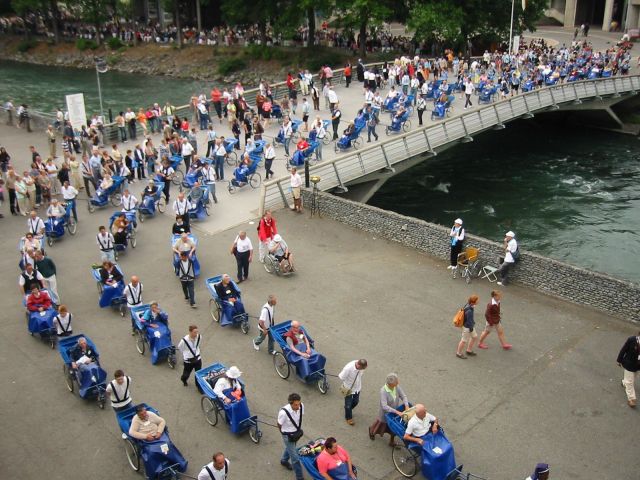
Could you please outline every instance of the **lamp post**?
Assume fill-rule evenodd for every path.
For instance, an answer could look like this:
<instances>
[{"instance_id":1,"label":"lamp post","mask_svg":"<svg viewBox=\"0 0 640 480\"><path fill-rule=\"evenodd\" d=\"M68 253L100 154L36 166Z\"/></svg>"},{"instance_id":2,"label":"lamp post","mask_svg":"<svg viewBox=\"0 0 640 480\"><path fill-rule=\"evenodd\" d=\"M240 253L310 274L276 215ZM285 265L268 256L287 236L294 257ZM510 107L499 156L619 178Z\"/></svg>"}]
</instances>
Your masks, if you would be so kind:
<instances>
[{"instance_id":1,"label":"lamp post","mask_svg":"<svg viewBox=\"0 0 640 480\"><path fill-rule=\"evenodd\" d=\"M105 62L104 58L100 57L94 57L96 72L98 90L100 106L100 111L103 123L105 121L104 118L103 102L102 98L100 78L100 74L108 72L108 67L106 62Z\"/></svg>"}]
</instances>

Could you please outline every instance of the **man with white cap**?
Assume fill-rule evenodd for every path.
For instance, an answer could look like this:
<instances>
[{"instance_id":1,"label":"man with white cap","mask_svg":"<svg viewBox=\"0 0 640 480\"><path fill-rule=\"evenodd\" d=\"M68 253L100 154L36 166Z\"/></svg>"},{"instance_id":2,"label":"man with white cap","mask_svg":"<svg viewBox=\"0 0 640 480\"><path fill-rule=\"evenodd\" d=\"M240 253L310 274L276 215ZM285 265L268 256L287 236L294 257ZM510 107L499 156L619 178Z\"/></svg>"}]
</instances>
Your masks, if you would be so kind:
<instances>
[{"instance_id":1,"label":"man with white cap","mask_svg":"<svg viewBox=\"0 0 640 480\"><path fill-rule=\"evenodd\" d=\"M461 218L457 218L454 222L454 224L450 232L451 251L450 252L450 264L447 269L452 269L456 268L458 255L462 252L463 245L465 237L465 231L462 226L463 222Z\"/></svg>"},{"instance_id":2,"label":"man with white cap","mask_svg":"<svg viewBox=\"0 0 640 480\"><path fill-rule=\"evenodd\" d=\"M237 366L231 366L226 371L223 376L216 381L214 391L218 398L225 403L232 403L234 397L238 401L242 396L242 386L239 380L238 380L242 373Z\"/></svg>"},{"instance_id":3,"label":"man with white cap","mask_svg":"<svg viewBox=\"0 0 640 480\"><path fill-rule=\"evenodd\" d=\"M503 243L505 254L504 260L498 271L501 280L496 283L501 286L506 284L509 271L512 268L519 257L518 245L513 231L508 231L505 235Z\"/></svg>"},{"instance_id":4,"label":"man with white cap","mask_svg":"<svg viewBox=\"0 0 640 480\"><path fill-rule=\"evenodd\" d=\"M269 245L269 252L274 255L280 264L281 271L286 271L285 266L285 260L288 262L290 271L294 271L293 255L290 252L287 244L279 234L275 234L273 238Z\"/></svg>"}]
</instances>

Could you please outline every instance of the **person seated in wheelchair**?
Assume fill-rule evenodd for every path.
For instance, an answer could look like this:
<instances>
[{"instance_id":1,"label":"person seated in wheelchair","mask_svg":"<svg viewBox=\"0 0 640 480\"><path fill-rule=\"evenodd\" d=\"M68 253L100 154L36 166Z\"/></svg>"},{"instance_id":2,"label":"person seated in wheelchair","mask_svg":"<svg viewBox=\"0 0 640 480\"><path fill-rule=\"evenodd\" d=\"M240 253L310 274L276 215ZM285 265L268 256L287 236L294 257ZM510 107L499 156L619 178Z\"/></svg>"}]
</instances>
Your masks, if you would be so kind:
<instances>
[{"instance_id":1,"label":"person seated in wheelchair","mask_svg":"<svg viewBox=\"0 0 640 480\"><path fill-rule=\"evenodd\" d=\"M298 374L303 378L322 369L326 361L325 357L314 350L302 328L298 321L292 321L289 329L283 336L289 348L285 353L287 360L295 365Z\"/></svg>"},{"instance_id":2,"label":"person seated in wheelchair","mask_svg":"<svg viewBox=\"0 0 640 480\"><path fill-rule=\"evenodd\" d=\"M253 163L249 155L249 153L245 153L242 160L240 164L234 171L234 178L233 182L235 185L240 187L245 185L249 182L247 177L252 163Z\"/></svg>"},{"instance_id":3,"label":"person seated in wheelchair","mask_svg":"<svg viewBox=\"0 0 640 480\"><path fill-rule=\"evenodd\" d=\"M275 234L269 245L269 253L274 256L279 263L279 267L282 272L294 271L293 256L289 250L287 244L279 234Z\"/></svg>"},{"instance_id":4,"label":"person seated in wheelchair","mask_svg":"<svg viewBox=\"0 0 640 480\"><path fill-rule=\"evenodd\" d=\"M308 148L310 148L310 145L308 141L305 137L302 137L296 146L297 150L303 153L305 153Z\"/></svg>"},{"instance_id":5,"label":"person seated in wheelchair","mask_svg":"<svg viewBox=\"0 0 640 480\"><path fill-rule=\"evenodd\" d=\"M404 116L406 112L404 105L400 105L397 111L393 116L391 128L395 130L400 129L401 126L403 121L405 120Z\"/></svg>"},{"instance_id":6,"label":"person seated in wheelchair","mask_svg":"<svg viewBox=\"0 0 640 480\"><path fill-rule=\"evenodd\" d=\"M232 323L233 318L240 315L244 315L245 313L244 305L240 299L240 293L228 274L223 274L221 281L214 286L219 298L223 314L220 323L225 325Z\"/></svg>"},{"instance_id":7,"label":"person seated in wheelchair","mask_svg":"<svg viewBox=\"0 0 640 480\"><path fill-rule=\"evenodd\" d=\"M190 233L190 226L189 224L185 224L182 216L180 215L176 215L176 221L173 225L172 230L173 235L185 233L188 234Z\"/></svg>"},{"instance_id":8,"label":"person seated in wheelchair","mask_svg":"<svg viewBox=\"0 0 640 480\"><path fill-rule=\"evenodd\" d=\"M398 93L395 88L395 86L392 86L385 98L385 104L393 103L395 98L398 97Z\"/></svg>"},{"instance_id":9,"label":"person seated in wheelchair","mask_svg":"<svg viewBox=\"0 0 640 480\"><path fill-rule=\"evenodd\" d=\"M65 208L58 200L54 198L51 202L47 210L47 216L49 220L51 227L52 231L58 230L60 226L64 224L64 217L66 212Z\"/></svg>"},{"instance_id":10,"label":"person seated in wheelchair","mask_svg":"<svg viewBox=\"0 0 640 480\"><path fill-rule=\"evenodd\" d=\"M348 124L347 128L343 131L343 134L338 143L342 145L349 145L351 141L351 137L355 132L355 124L353 121Z\"/></svg>"},{"instance_id":11,"label":"person seated in wheelchair","mask_svg":"<svg viewBox=\"0 0 640 480\"><path fill-rule=\"evenodd\" d=\"M79 372L78 382L81 388L85 389L93 383L100 384L106 379L106 372L100 367L97 353L90 347L84 337L80 337L76 346L70 350L69 354L72 361L71 367Z\"/></svg>"},{"instance_id":12,"label":"person seated in wheelchair","mask_svg":"<svg viewBox=\"0 0 640 480\"><path fill-rule=\"evenodd\" d=\"M188 196L188 200L190 203L190 211L197 211L199 204L205 202L205 192L200 182L196 181L193 186Z\"/></svg>"},{"instance_id":13,"label":"person seated in wheelchair","mask_svg":"<svg viewBox=\"0 0 640 480\"><path fill-rule=\"evenodd\" d=\"M219 379L218 378L215 384L214 391L219 400L225 404L229 404L240 400L244 395L242 385L238 379L239 379L242 373L237 366L230 366Z\"/></svg>"},{"instance_id":14,"label":"person seated in wheelchair","mask_svg":"<svg viewBox=\"0 0 640 480\"><path fill-rule=\"evenodd\" d=\"M447 91L442 91L442 93L441 93L436 101L436 103L446 104L448 101L448 96L446 92Z\"/></svg>"},{"instance_id":15,"label":"person seated in wheelchair","mask_svg":"<svg viewBox=\"0 0 640 480\"><path fill-rule=\"evenodd\" d=\"M113 238L114 236L114 244L123 246L127 244L127 230L130 222L126 219L126 213L122 212L114 221L111 227Z\"/></svg>"},{"instance_id":16,"label":"person seated in wheelchair","mask_svg":"<svg viewBox=\"0 0 640 480\"><path fill-rule=\"evenodd\" d=\"M52 308L52 300L50 296L47 291L41 290L39 287L35 286L31 289L31 293L27 296L26 305L27 309L31 312L43 312L51 308Z\"/></svg>"},{"instance_id":17,"label":"person seated in wheelchair","mask_svg":"<svg viewBox=\"0 0 640 480\"><path fill-rule=\"evenodd\" d=\"M106 173L103 178L99 185L99 187L95 194L98 199L106 200L107 190L113 186L114 182L110 174Z\"/></svg>"},{"instance_id":18,"label":"person seated in wheelchair","mask_svg":"<svg viewBox=\"0 0 640 480\"><path fill-rule=\"evenodd\" d=\"M144 315L140 318L140 322L144 325L149 326L153 328L158 328L162 324L168 327L168 314L161 310L157 302L152 302L150 305L150 309L144 313Z\"/></svg>"},{"instance_id":19,"label":"person seated in wheelchair","mask_svg":"<svg viewBox=\"0 0 640 480\"><path fill-rule=\"evenodd\" d=\"M144 189L142 193L142 207L150 211L155 211L155 200L158 190L158 188L153 179L151 179L148 184Z\"/></svg>"},{"instance_id":20,"label":"person seated in wheelchair","mask_svg":"<svg viewBox=\"0 0 640 480\"><path fill-rule=\"evenodd\" d=\"M166 425L166 422L163 418L152 412L148 412L143 405L138 405L136 408L136 414L132 419L131 425L128 432L129 436L142 441L152 442L158 440L163 436Z\"/></svg>"},{"instance_id":21,"label":"person seated in wheelchair","mask_svg":"<svg viewBox=\"0 0 640 480\"><path fill-rule=\"evenodd\" d=\"M119 270L115 266L111 261L105 260L102 265L99 271L101 279L101 283L105 286L114 287L119 283L123 281L123 277Z\"/></svg>"},{"instance_id":22,"label":"person seated in wheelchair","mask_svg":"<svg viewBox=\"0 0 640 480\"><path fill-rule=\"evenodd\" d=\"M439 428L438 419L434 416L427 412L426 407L422 404L417 404L415 407L415 415L409 419L403 438L405 441L415 443L421 446L424 444L424 437L429 434L437 432Z\"/></svg>"},{"instance_id":23,"label":"person seated in wheelchair","mask_svg":"<svg viewBox=\"0 0 640 480\"><path fill-rule=\"evenodd\" d=\"M25 235L23 243L22 250L25 253L29 252L42 251L42 244L41 240L36 237L30 232Z\"/></svg>"}]
</instances>

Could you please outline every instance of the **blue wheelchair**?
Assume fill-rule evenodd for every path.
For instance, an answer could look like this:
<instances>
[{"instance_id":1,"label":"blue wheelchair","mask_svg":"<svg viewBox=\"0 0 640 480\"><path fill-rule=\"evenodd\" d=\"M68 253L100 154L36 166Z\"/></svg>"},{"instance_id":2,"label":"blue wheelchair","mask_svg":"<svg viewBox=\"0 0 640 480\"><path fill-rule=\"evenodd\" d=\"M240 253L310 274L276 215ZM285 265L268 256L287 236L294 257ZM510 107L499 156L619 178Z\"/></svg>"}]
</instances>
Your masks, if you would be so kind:
<instances>
[{"instance_id":1,"label":"blue wheelchair","mask_svg":"<svg viewBox=\"0 0 640 480\"><path fill-rule=\"evenodd\" d=\"M122 434L122 438L125 443L125 451L129 464L134 471L139 472L142 466L146 480L159 480L178 479L181 473L186 471L188 463L169 438L168 427L165 427L163 434L159 439L152 441L142 441L130 436L129 431L133 418L136 414L136 405L115 413ZM143 404L148 411L159 415L158 411L147 404Z\"/></svg>"},{"instance_id":2,"label":"blue wheelchair","mask_svg":"<svg viewBox=\"0 0 640 480\"><path fill-rule=\"evenodd\" d=\"M399 117L392 113L392 124L385 127L385 132L388 136L392 133L409 132L411 128L411 122L409 119L410 114L411 116L412 108L410 107Z\"/></svg>"},{"instance_id":3,"label":"blue wheelchair","mask_svg":"<svg viewBox=\"0 0 640 480\"><path fill-rule=\"evenodd\" d=\"M152 196L147 196L143 198L138 209L138 218L142 224L146 217L154 217L157 210L161 213L165 212L166 203L163 194L164 182L155 182L158 191Z\"/></svg>"},{"instance_id":4,"label":"blue wheelchair","mask_svg":"<svg viewBox=\"0 0 640 480\"><path fill-rule=\"evenodd\" d=\"M237 153L235 147L239 142L236 138L225 138L224 143L226 154L226 163L230 166L236 166L238 159Z\"/></svg>"},{"instance_id":5,"label":"blue wheelchair","mask_svg":"<svg viewBox=\"0 0 640 480\"><path fill-rule=\"evenodd\" d=\"M78 344L80 338L84 337L89 348L94 351L99 361L99 354L97 349L91 339L85 335L81 334L60 339L58 343L58 350L63 361L63 372L68 390L72 393L77 392L80 398L87 400L96 400L99 408L104 409L106 400L105 395L107 373L101 367L98 360L84 369L73 368L72 363L71 352Z\"/></svg>"},{"instance_id":6,"label":"blue wheelchair","mask_svg":"<svg viewBox=\"0 0 640 480\"><path fill-rule=\"evenodd\" d=\"M65 233L65 228L70 235L75 235L77 230L77 224L72 214L72 209L76 200L68 200L65 205L65 215L58 220L50 217L45 223L45 233L47 244L48 246L52 246L55 239L61 238Z\"/></svg>"},{"instance_id":7,"label":"blue wheelchair","mask_svg":"<svg viewBox=\"0 0 640 480\"><path fill-rule=\"evenodd\" d=\"M202 172L200 168L194 171L190 171L185 175L181 186L184 188L193 188L194 184L202 178ZM210 162L212 160L206 159Z\"/></svg>"},{"instance_id":8,"label":"blue wheelchair","mask_svg":"<svg viewBox=\"0 0 640 480\"><path fill-rule=\"evenodd\" d=\"M197 258L197 252L193 252L195 253L191 259L193 263L194 274L196 278L200 275L200 264ZM176 276L180 275L179 274L179 269L178 267L180 259L179 255L172 251L173 257L173 265ZM171 238L171 248L173 248L175 242L181 238L181 234L173 234ZM194 242L197 248L198 242L197 238L192 234L188 234L189 239Z\"/></svg>"},{"instance_id":9,"label":"blue wheelchair","mask_svg":"<svg viewBox=\"0 0 640 480\"><path fill-rule=\"evenodd\" d=\"M114 255L117 262L119 254L125 253L128 247L136 248L137 244L136 223L137 217L136 210L128 212L116 212L112 214L109 220L109 230L111 230L114 221L124 213L128 223L126 229L124 242L114 242Z\"/></svg>"},{"instance_id":10,"label":"blue wheelchair","mask_svg":"<svg viewBox=\"0 0 640 480\"><path fill-rule=\"evenodd\" d=\"M532 91L535 87L535 83L530 79L527 79L521 86L522 90L524 93Z\"/></svg>"},{"instance_id":11,"label":"blue wheelchair","mask_svg":"<svg viewBox=\"0 0 640 480\"><path fill-rule=\"evenodd\" d=\"M498 90L498 86L491 86L491 87L487 85L480 91L478 101L479 104L485 103L486 104L494 102Z\"/></svg>"},{"instance_id":12,"label":"blue wheelchair","mask_svg":"<svg viewBox=\"0 0 640 480\"><path fill-rule=\"evenodd\" d=\"M190 207L188 211L189 217L190 219L199 220L203 220L210 215L211 197L210 186L205 184L191 189L187 197L190 203ZM195 201L192 197L192 194L196 188L200 190L200 194Z\"/></svg>"},{"instance_id":13,"label":"blue wheelchair","mask_svg":"<svg viewBox=\"0 0 640 480\"><path fill-rule=\"evenodd\" d=\"M314 350L314 342L304 327L300 327L306 336L312 349L311 357L307 359L301 357L292 351L287 343L284 335L290 330L291 325L291 321L289 320L270 327L269 331L274 341L279 347L281 351L276 351L273 357L274 368L279 376L283 379L289 379L292 366L295 368L297 377L303 382L307 384L315 383L321 394L326 394L329 388L327 377L324 370L326 358Z\"/></svg>"},{"instance_id":14,"label":"blue wheelchair","mask_svg":"<svg viewBox=\"0 0 640 480\"><path fill-rule=\"evenodd\" d=\"M290 170L292 166L298 168L304 166L307 161L311 164L315 164L317 160L316 158L312 156L319 146L319 142L311 140L309 142L309 147L304 150L296 150L287 163L287 169Z\"/></svg>"},{"instance_id":15,"label":"blue wheelchair","mask_svg":"<svg viewBox=\"0 0 640 480\"><path fill-rule=\"evenodd\" d=\"M131 308L130 313L136 333L136 349L143 356L148 347L151 354L151 362L154 366L165 359L170 368L174 369L176 364L176 349L172 342L171 335L171 331L168 326L161 322L152 327L148 320L150 316L151 308L149 304L140 305Z\"/></svg>"},{"instance_id":16,"label":"blue wheelchair","mask_svg":"<svg viewBox=\"0 0 640 480\"><path fill-rule=\"evenodd\" d=\"M175 154L169 157L170 166L175 171L171 180L174 185L179 186L181 185L184 178L185 174L182 168L183 160L182 155Z\"/></svg>"},{"instance_id":17,"label":"blue wheelchair","mask_svg":"<svg viewBox=\"0 0 640 480\"><path fill-rule=\"evenodd\" d=\"M206 420L211 426L216 426L223 411L226 423L229 427L232 433L239 435L247 431L251 440L258 445L262 436L262 432L259 427L258 422L258 417L255 415L251 415L245 395L239 400L230 396L230 389L222 392L234 401L228 404L220 400L214 392L215 384L222 376L226 370L226 366L218 362L199 370L195 373L196 379L203 393L201 400L201 407ZM239 380L242 386L243 394L245 390L245 385L243 381Z\"/></svg>"},{"instance_id":18,"label":"blue wheelchair","mask_svg":"<svg viewBox=\"0 0 640 480\"><path fill-rule=\"evenodd\" d=\"M348 135L343 135L340 139L335 142L334 147L335 152L338 153L341 151L347 150L352 147L355 149L359 148L362 142L359 136L364 127L356 127L352 133Z\"/></svg>"},{"instance_id":19,"label":"blue wheelchair","mask_svg":"<svg viewBox=\"0 0 640 480\"><path fill-rule=\"evenodd\" d=\"M234 171L234 177L228 184L228 190L231 195L238 189L244 186L249 185L253 190L260 186L262 180L260 174L257 170L261 161L261 157L255 157L254 154L250 154L251 165L240 164Z\"/></svg>"},{"instance_id":20,"label":"blue wheelchair","mask_svg":"<svg viewBox=\"0 0 640 480\"><path fill-rule=\"evenodd\" d=\"M38 311L34 312L27 310L25 313L29 332L31 336L38 335L42 341L49 344L52 349L55 348L57 335L57 329L55 328L54 321L57 312L52 303L51 307L41 312ZM27 294L23 300L23 305L26 307ZM51 294L45 289L42 291L47 293L51 299Z\"/></svg>"},{"instance_id":21,"label":"blue wheelchair","mask_svg":"<svg viewBox=\"0 0 640 480\"><path fill-rule=\"evenodd\" d=\"M389 97L385 99L382 105L382 110L385 111L392 111L396 109L398 105L400 99L400 95L399 94L393 97Z\"/></svg>"},{"instance_id":22,"label":"blue wheelchair","mask_svg":"<svg viewBox=\"0 0 640 480\"><path fill-rule=\"evenodd\" d=\"M118 176L112 176L113 183L107 190L97 189L93 197L88 202L88 212L93 213L96 208L103 208L110 202L115 207L119 207L121 200L122 185L126 177Z\"/></svg>"},{"instance_id":23,"label":"blue wheelchair","mask_svg":"<svg viewBox=\"0 0 640 480\"><path fill-rule=\"evenodd\" d=\"M93 265L91 272L93 277L96 282L99 295L99 306L102 308L110 307L115 310L117 310L122 317L124 317L126 312L126 298L124 294L124 280L119 282L114 286L107 285L103 284L100 274L101 265ZM118 265L114 266L124 278L124 274Z\"/></svg>"},{"instance_id":24,"label":"blue wheelchair","mask_svg":"<svg viewBox=\"0 0 640 480\"><path fill-rule=\"evenodd\" d=\"M445 118L445 116L449 116L451 111L452 105L455 98L454 95L449 95L447 102L437 102L434 107L431 114L431 120Z\"/></svg>"},{"instance_id":25,"label":"blue wheelchair","mask_svg":"<svg viewBox=\"0 0 640 480\"><path fill-rule=\"evenodd\" d=\"M212 298L209 301L209 310L212 318L216 323L220 323L221 326L226 326L231 325L236 326L240 326L242 333L247 334L250 328L249 317L246 312L238 313L231 315L224 312L223 303L218 294L215 288L216 284L220 283L222 279L222 274L206 279L206 286L209 291ZM241 300L241 291L237 284L232 279L231 282L233 284L239 295L239 299Z\"/></svg>"},{"instance_id":26,"label":"blue wheelchair","mask_svg":"<svg viewBox=\"0 0 640 480\"><path fill-rule=\"evenodd\" d=\"M316 134L317 136L315 129L310 130L308 138L310 142L313 141L317 141L315 140L321 141L318 139L316 139ZM327 133L326 133L322 141L323 145L329 145L331 142L331 135ZM322 120L323 127L325 131L325 132L328 132L331 124L331 121L327 120Z\"/></svg>"},{"instance_id":27,"label":"blue wheelchair","mask_svg":"<svg viewBox=\"0 0 640 480\"><path fill-rule=\"evenodd\" d=\"M325 439L317 439L302 446L297 449L301 463L313 480L325 480L325 477L320 474L317 465L317 458L321 451L320 447L313 448L314 445L323 444ZM335 470L331 470L331 478L336 478L349 480L347 464L343 464L343 467L337 467L341 470L336 474L344 476L336 476ZM353 473L357 475L357 470L354 464L353 466Z\"/></svg>"}]
</instances>

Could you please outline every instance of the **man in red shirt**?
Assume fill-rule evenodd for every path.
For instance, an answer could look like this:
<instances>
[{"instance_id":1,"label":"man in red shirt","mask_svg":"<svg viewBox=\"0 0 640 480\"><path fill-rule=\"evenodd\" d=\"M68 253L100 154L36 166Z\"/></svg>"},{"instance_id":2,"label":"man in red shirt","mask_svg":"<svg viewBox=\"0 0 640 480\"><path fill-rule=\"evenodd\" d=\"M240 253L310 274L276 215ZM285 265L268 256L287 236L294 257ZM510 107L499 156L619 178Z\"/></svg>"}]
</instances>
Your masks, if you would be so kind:
<instances>
[{"instance_id":1,"label":"man in red shirt","mask_svg":"<svg viewBox=\"0 0 640 480\"><path fill-rule=\"evenodd\" d=\"M323 451L318 456L316 461L319 473L325 479L330 480L337 478L343 478L356 479L350 456L347 451L338 445L335 438L330 437L325 440Z\"/></svg>"},{"instance_id":2,"label":"man in red shirt","mask_svg":"<svg viewBox=\"0 0 640 480\"><path fill-rule=\"evenodd\" d=\"M488 304L485 312L486 326L480 337L478 348L486 349L490 348L484 342L484 341L491 331L495 329L497 332L499 340L504 350L510 350L513 346L507 343L505 337L503 328L501 324L500 304L501 296L501 292L496 290L491 292L491 300Z\"/></svg>"},{"instance_id":3,"label":"man in red shirt","mask_svg":"<svg viewBox=\"0 0 640 480\"><path fill-rule=\"evenodd\" d=\"M218 88L215 86L211 92L211 99L217 116L222 124L222 94Z\"/></svg>"}]
</instances>

